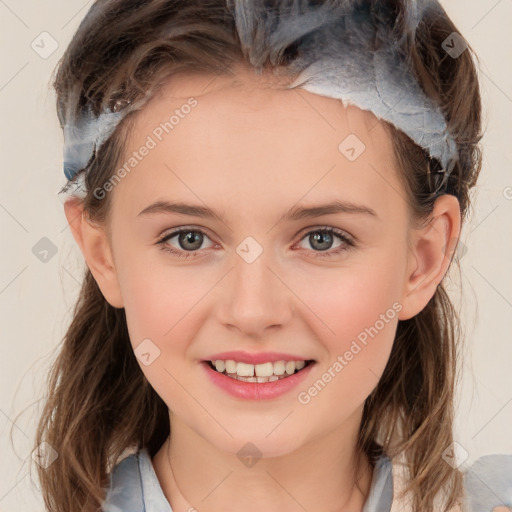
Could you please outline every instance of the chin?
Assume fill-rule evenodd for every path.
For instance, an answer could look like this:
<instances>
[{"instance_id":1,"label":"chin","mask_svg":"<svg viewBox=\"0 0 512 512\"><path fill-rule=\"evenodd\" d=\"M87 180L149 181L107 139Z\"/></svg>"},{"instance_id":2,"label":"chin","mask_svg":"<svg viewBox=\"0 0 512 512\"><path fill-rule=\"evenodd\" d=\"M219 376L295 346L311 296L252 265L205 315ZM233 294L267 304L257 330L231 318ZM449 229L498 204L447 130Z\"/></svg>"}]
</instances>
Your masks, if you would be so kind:
<instances>
[{"instance_id":1,"label":"chin","mask_svg":"<svg viewBox=\"0 0 512 512\"><path fill-rule=\"evenodd\" d=\"M264 429L264 432L258 431L256 435L252 435L248 432L239 435L231 430L230 431L234 438L224 439L219 443L215 443L215 440L211 440L212 444L215 444L218 450L237 456L241 461L249 467L259 459L278 457L287 455L297 450L301 447L302 443L296 439L291 439L284 429L281 435L276 432L267 435L272 429Z\"/></svg>"}]
</instances>

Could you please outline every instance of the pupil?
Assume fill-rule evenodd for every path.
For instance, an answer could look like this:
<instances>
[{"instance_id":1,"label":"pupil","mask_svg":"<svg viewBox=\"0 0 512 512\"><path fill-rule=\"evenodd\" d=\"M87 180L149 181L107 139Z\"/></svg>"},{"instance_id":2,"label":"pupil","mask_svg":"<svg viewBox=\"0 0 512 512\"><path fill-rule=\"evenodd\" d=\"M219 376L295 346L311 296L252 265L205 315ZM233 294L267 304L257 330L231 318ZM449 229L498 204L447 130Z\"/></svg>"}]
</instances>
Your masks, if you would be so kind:
<instances>
[{"instance_id":1,"label":"pupil","mask_svg":"<svg viewBox=\"0 0 512 512\"><path fill-rule=\"evenodd\" d=\"M189 232L180 234L179 239L180 244L184 250L188 250L191 251L200 248L202 241L202 234L195 232ZM195 244L192 248L183 247L183 242L188 243Z\"/></svg>"},{"instance_id":2,"label":"pupil","mask_svg":"<svg viewBox=\"0 0 512 512\"><path fill-rule=\"evenodd\" d=\"M318 232L310 236L314 237L313 238L314 243L311 244L313 248L315 243L318 242L321 244L324 243L327 238L328 246L329 247L319 247L320 250L324 250L329 249L332 244L332 236L328 233L326 233Z\"/></svg>"}]
</instances>

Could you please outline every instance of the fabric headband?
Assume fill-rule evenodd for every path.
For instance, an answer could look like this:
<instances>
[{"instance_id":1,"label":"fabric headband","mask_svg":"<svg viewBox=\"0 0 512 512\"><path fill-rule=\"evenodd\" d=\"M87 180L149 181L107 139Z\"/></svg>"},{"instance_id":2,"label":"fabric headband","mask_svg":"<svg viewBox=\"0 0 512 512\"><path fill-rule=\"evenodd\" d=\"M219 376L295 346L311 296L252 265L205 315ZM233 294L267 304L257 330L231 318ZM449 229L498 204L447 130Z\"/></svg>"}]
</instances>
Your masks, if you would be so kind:
<instances>
[{"instance_id":1,"label":"fabric headband","mask_svg":"<svg viewBox=\"0 0 512 512\"><path fill-rule=\"evenodd\" d=\"M268 59L273 66L286 49L288 60L286 66L298 76L288 88L299 87L312 93L340 100L370 112L398 128L429 153L431 159L436 159L442 168L434 172L443 174L441 185L445 185L458 157L455 140L448 130L444 116L440 109L422 90L411 67L407 50L407 41L413 41L416 29L432 0L420 0L405 2L402 29L397 29L397 17L385 2L347 1L328 2L322 5L311 6L306 0L274 1L272 9L268 7L268 0L226 0L228 8L233 16L242 48L255 68L260 68ZM108 109L97 117L93 115L91 108L82 109L80 116L73 118L69 113L77 111L76 105L66 105L67 116L64 125L64 171L67 179L72 180L78 172L86 167L95 153L113 132L118 124L134 105L127 102L127 106L118 111ZM81 173L80 185L84 194L84 173ZM168 31L171 38L173 28ZM86 17L94 10L94 5Z\"/></svg>"}]
</instances>

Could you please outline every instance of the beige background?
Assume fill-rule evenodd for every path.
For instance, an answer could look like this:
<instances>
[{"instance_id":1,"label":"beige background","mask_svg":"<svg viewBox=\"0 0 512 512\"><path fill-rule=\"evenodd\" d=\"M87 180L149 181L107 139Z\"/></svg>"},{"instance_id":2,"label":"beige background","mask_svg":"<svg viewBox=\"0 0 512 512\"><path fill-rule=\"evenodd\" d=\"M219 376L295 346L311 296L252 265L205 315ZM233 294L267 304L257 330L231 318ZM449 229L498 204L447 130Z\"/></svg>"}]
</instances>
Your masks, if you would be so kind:
<instances>
[{"instance_id":1,"label":"beige background","mask_svg":"<svg viewBox=\"0 0 512 512\"><path fill-rule=\"evenodd\" d=\"M57 192L65 182L62 167L62 136L48 82L57 62L91 3L79 0L27 1L0 0L0 46L3 60L0 72L1 160L0 214L1 240L0 309L1 318L0 401L0 512L43 511L42 500L32 487L29 467L35 423L38 416L48 366L70 320L70 312L78 291L82 258L69 232ZM512 348L512 183L511 162L512 84L511 47L512 0L449 0L442 3L462 34L479 55L482 92L485 109L484 166L476 193L472 221L464 228L460 255L464 301L462 311L468 346L456 423L456 439L464 451L458 450L461 461L468 453L462 468L486 453L512 453L512 382L511 378ZM44 264L31 250L44 236L51 241L57 252ZM51 55L40 54L52 51L51 38L59 45ZM10 430L17 416L13 432L14 452L9 437ZM451 281L457 283L457 275L452 273Z\"/></svg>"}]
</instances>

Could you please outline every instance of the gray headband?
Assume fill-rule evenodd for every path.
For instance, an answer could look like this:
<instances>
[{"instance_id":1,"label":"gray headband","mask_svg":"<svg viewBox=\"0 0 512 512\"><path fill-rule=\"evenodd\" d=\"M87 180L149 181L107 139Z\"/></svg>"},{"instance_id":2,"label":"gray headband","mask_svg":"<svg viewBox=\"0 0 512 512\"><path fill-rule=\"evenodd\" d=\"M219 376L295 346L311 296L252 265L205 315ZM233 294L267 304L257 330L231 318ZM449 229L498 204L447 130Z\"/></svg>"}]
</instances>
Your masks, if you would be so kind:
<instances>
[{"instance_id":1,"label":"gray headband","mask_svg":"<svg viewBox=\"0 0 512 512\"><path fill-rule=\"evenodd\" d=\"M398 32L395 18L386 2L352 1L327 2L323 5L311 6L307 0L273 1L272 9L265 5L269 0L226 0L234 19L244 53L255 68L260 68L267 60L274 65L287 48L288 68L299 76L287 88L299 87L309 92L336 99L371 112L378 118L383 119L402 131L441 164L444 185L458 158L455 140L448 131L445 119L439 107L423 92L412 70L406 48L407 37L414 41L415 31L426 9L435 2L428 0L405 2L404 27ZM67 118L64 124L64 171L67 179L71 181L81 169L85 168L95 153L113 132L118 124L131 109L130 105L117 112L107 110L96 118L90 108L83 110L79 118ZM294 48L294 55L290 55L288 47ZM66 110L73 113L75 104Z\"/></svg>"}]
</instances>

